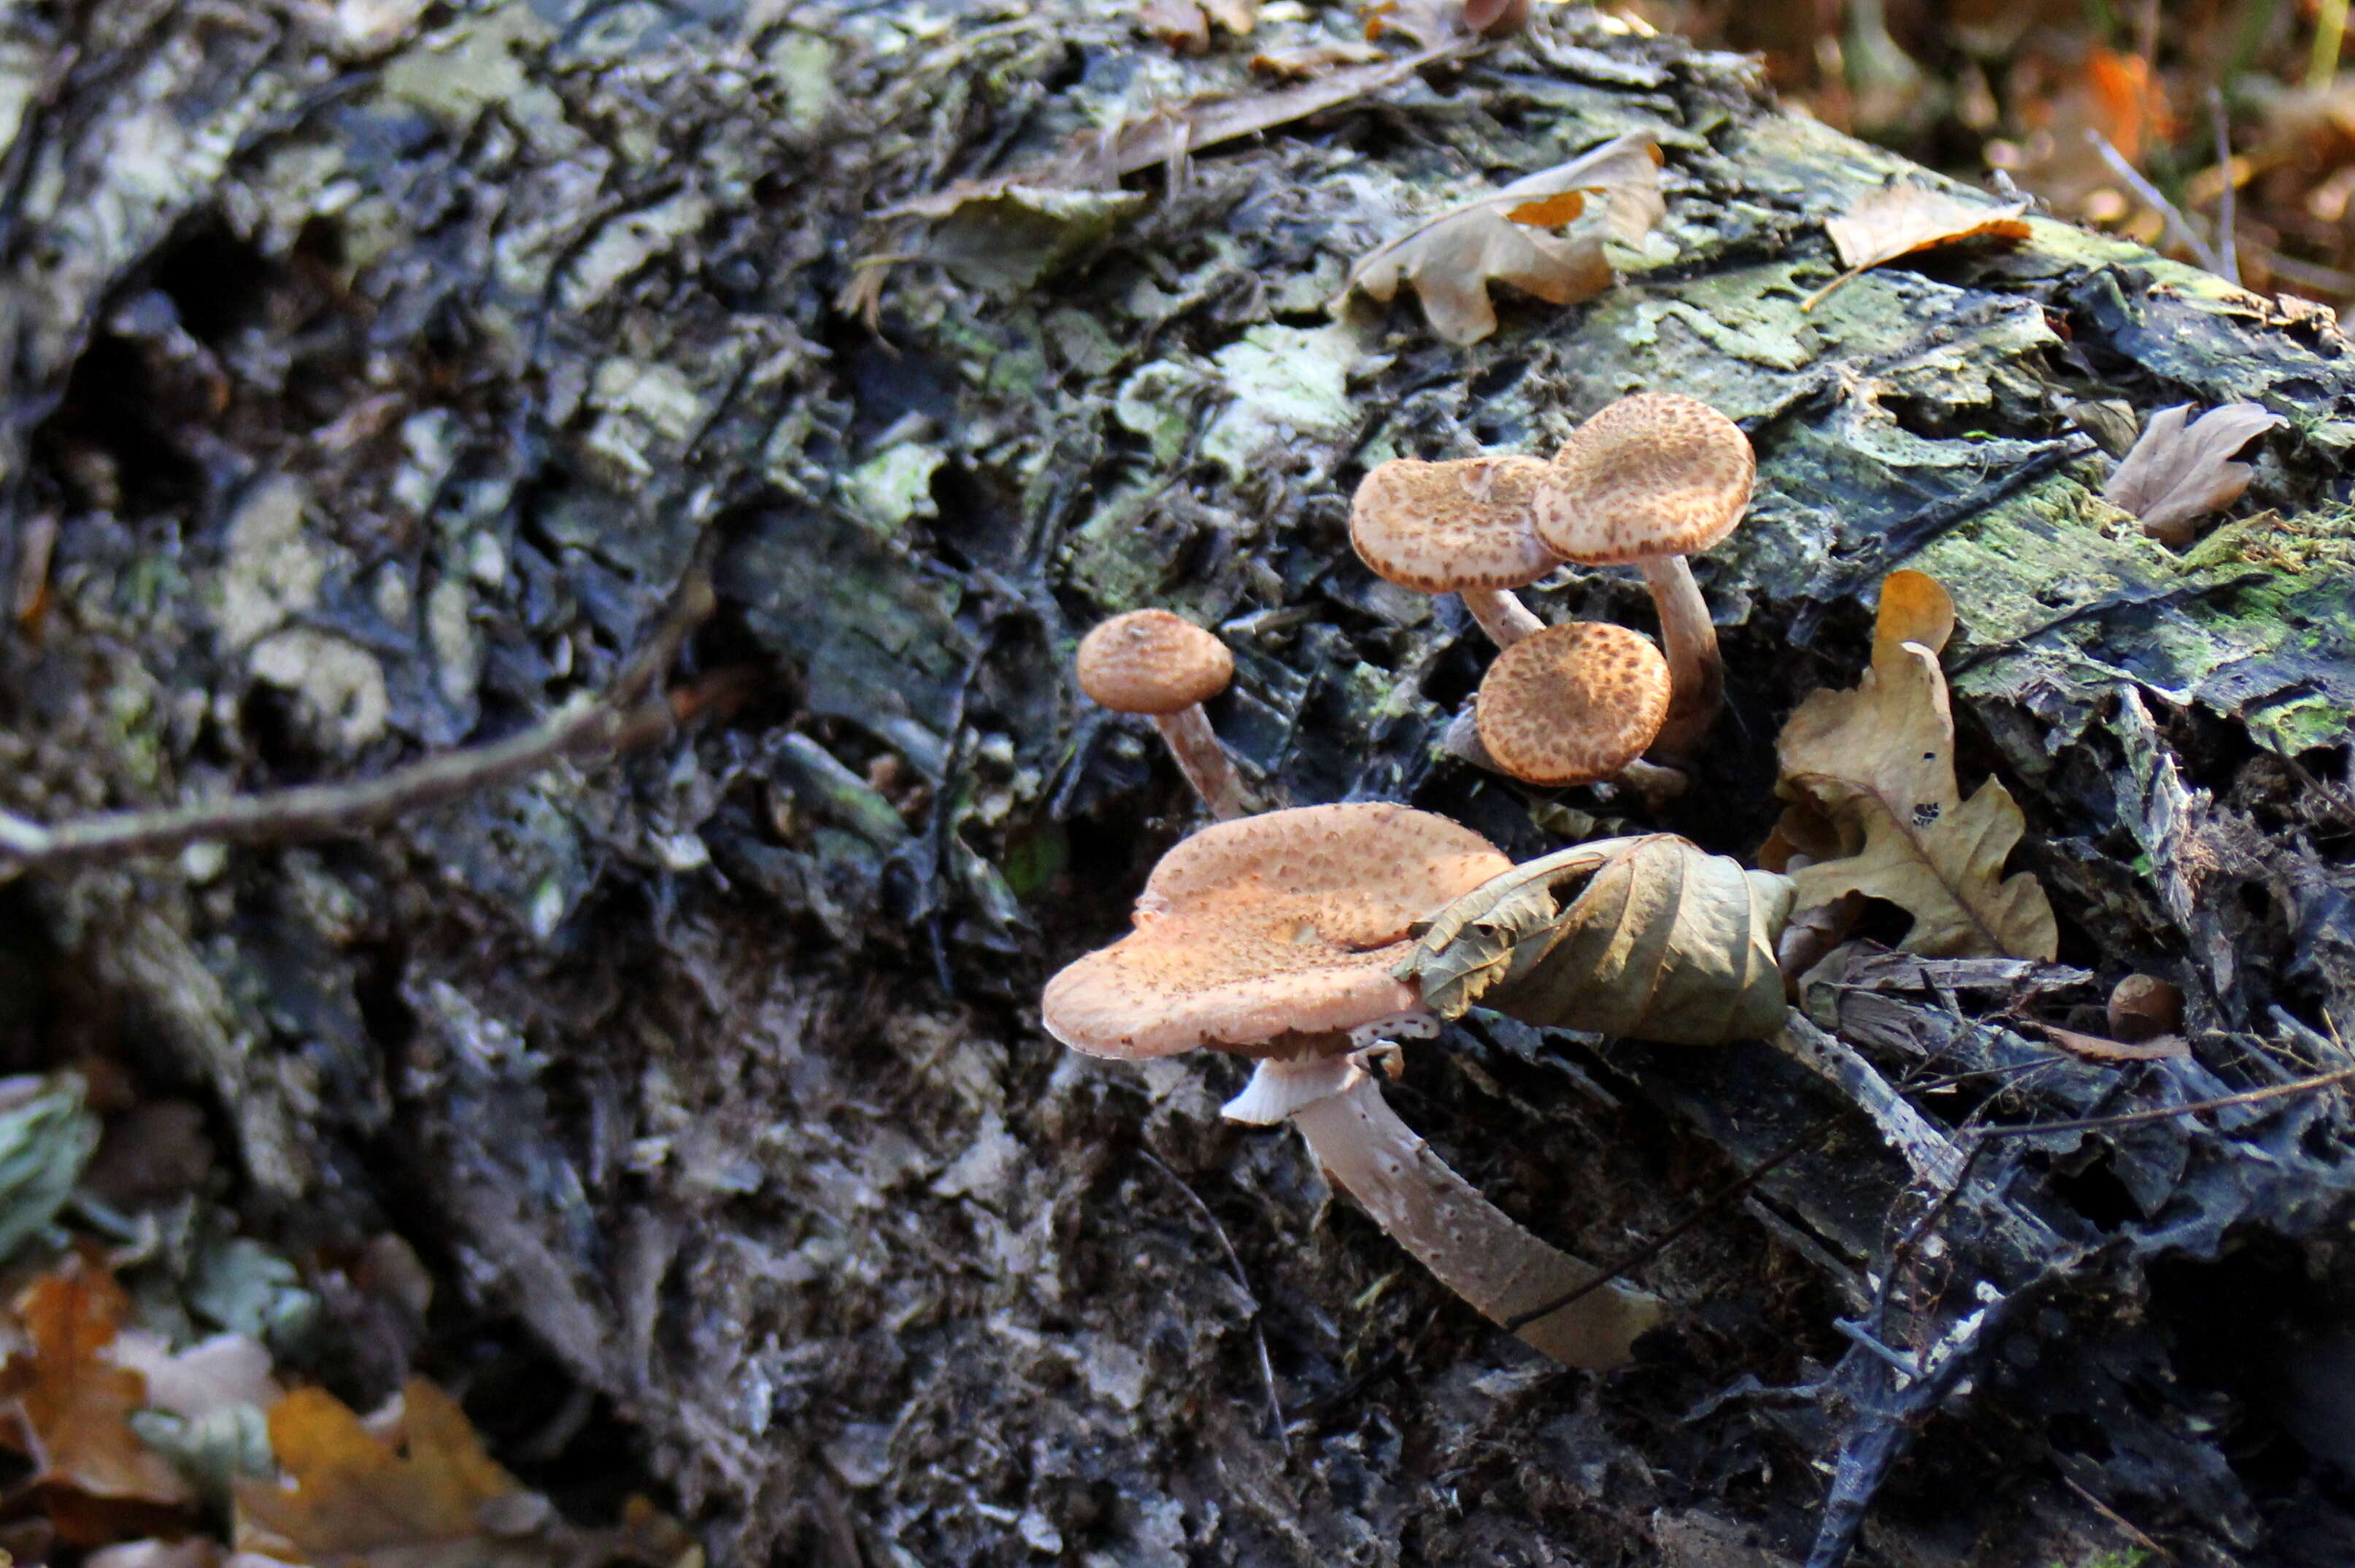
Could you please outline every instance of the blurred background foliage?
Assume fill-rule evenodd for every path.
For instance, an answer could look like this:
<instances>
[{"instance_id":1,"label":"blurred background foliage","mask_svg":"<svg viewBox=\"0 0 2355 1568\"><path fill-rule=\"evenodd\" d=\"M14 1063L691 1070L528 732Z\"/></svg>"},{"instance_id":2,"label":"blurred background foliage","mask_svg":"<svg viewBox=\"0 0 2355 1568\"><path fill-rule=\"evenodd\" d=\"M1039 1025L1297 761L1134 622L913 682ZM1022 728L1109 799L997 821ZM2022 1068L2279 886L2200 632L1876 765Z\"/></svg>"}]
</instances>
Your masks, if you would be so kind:
<instances>
[{"instance_id":1,"label":"blurred background foliage","mask_svg":"<svg viewBox=\"0 0 2355 1568\"><path fill-rule=\"evenodd\" d=\"M1714 48L1759 52L1786 102L1841 130L1882 144L1965 180L2016 187L2062 217L2122 234L2273 293L2291 293L2339 306L2355 298L2355 64L2346 45L2347 0L1619 0L1612 8L1627 20Z\"/></svg>"}]
</instances>

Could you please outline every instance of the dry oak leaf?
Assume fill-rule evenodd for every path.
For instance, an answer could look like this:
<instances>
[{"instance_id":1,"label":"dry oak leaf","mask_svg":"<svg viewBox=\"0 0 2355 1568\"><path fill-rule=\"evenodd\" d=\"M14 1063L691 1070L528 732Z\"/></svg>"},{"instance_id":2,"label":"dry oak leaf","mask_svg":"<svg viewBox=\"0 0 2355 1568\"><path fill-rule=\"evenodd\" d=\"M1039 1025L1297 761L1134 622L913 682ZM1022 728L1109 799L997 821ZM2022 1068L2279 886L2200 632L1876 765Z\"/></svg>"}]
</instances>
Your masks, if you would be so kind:
<instances>
[{"instance_id":1,"label":"dry oak leaf","mask_svg":"<svg viewBox=\"0 0 2355 1568\"><path fill-rule=\"evenodd\" d=\"M27 1340L0 1376L8 1396L6 1441L32 1459L36 1471L19 1492L39 1495L60 1539L81 1545L152 1533L197 1496L167 1459L143 1442L129 1424L130 1414L150 1403L146 1381L139 1371L116 1364L110 1353L129 1305L126 1296L102 1267L79 1257L31 1284L14 1304Z\"/></svg>"},{"instance_id":2,"label":"dry oak leaf","mask_svg":"<svg viewBox=\"0 0 2355 1568\"><path fill-rule=\"evenodd\" d=\"M2236 501L2251 483L2252 466L2232 457L2254 438L2288 421L2259 405L2243 402L2221 406L2192 421L2188 404L2156 411L2102 492L2104 498L2138 518L2146 534L2179 549L2193 542L2193 524Z\"/></svg>"},{"instance_id":3,"label":"dry oak leaf","mask_svg":"<svg viewBox=\"0 0 2355 1568\"><path fill-rule=\"evenodd\" d=\"M634 1498L617 1531L591 1532L568 1527L543 1496L527 1490L490 1457L459 1404L425 1379L412 1379L393 1409L365 1421L323 1389L296 1389L270 1411L271 1445L288 1477L286 1484L241 1479L236 1483L235 1550L324 1568L585 1568L615 1559L674 1565L698 1555L678 1528Z\"/></svg>"},{"instance_id":4,"label":"dry oak leaf","mask_svg":"<svg viewBox=\"0 0 2355 1568\"><path fill-rule=\"evenodd\" d=\"M1902 180L1876 190L1857 201L1846 213L1825 221L1844 272L1802 304L1803 311L1811 308L1833 290L1866 270L1914 252L1977 238L2023 239L2030 233L2025 202L1994 206L1970 201Z\"/></svg>"},{"instance_id":5,"label":"dry oak leaf","mask_svg":"<svg viewBox=\"0 0 2355 1568\"><path fill-rule=\"evenodd\" d=\"M1952 601L1939 584L1921 572L1898 571L1884 579L1870 667L1854 690L1814 692L1791 716L1778 741L1782 796L1795 804L1777 835L1792 842L1814 842L1830 828L1842 853L1793 869L1795 920L1850 892L1888 901L1914 916L1902 951L1936 956L2007 956L2051 961L2058 933L2050 901L2031 872L2002 876L2003 862L2026 829L2019 808L2000 783L1991 778L1966 801L1954 773L1954 720L1937 655L1955 626Z\"/></svg>"},{"instance_id":6,"label":"dry oak leaf","mask_svg":"<svg viewBox=\"0 0 2355 1568\"><path fill-rule=\"evenodd\" d=\"M1492 335L1498 324L1487 292L1492 283L1506 283L1557 306L1591 299L1611 285L1615 276L1604 250L1607 238L1636 242L1666 215L1658 181L1659 148L1642 133L1629 133L1602 144L1575 160L1521 177L1494 192L1447 209L1363 256L1353 268L1336 308L1356 289L1388 304L1402 282L1413 285L1433 330L1447 341L1466 346ZM1575 223L1567 235L1543 231Z\"/></svg>"},{"instance_id":7,"label":"dry oak leaf","mask_svg":"<svg viewBox=\"0 0 2355 1568\"><path fill-rule=\"evenodd\" d=\"M1667 1043L1721 1043L1771 1035L1783 1022L1785 1003L1774 952L1794 896L1790 880L1707 853L1680 837L1660 834L1591 842L1526 862L1454 901L1431 920L1399 977L1419 981L1426 1007L1444 1016L1457 1016L1475 1001L1523 1021ZM1565 908L1556 908L1560 890L1581 877L1585 884Z\"/></svg>"}]
</instances>

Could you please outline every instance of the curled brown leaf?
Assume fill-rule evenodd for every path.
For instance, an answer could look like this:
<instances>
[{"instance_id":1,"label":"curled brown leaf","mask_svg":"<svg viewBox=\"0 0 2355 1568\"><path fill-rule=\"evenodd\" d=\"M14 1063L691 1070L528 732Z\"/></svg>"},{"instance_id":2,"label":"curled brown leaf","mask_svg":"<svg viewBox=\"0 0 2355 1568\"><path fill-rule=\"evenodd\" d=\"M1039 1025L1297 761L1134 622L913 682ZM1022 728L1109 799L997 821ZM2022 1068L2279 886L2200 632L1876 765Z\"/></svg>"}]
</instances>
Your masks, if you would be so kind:
<instances>
[{"instance_id":1,"label":"curled brown leaf","mask_svg":"<svg viewBox=\"0 0 2355 1568\"><path fill-rule=\"evenodd\" d=\"M1672 835L1650 835L1581 845L1518 866L1446 907L1432 921L1400 975L1420 982L1426 1007L1448 1017L1476 1001L1524 1021L1671 1043L1717 1043L1767 1035L1781 1024L1785 1003L1774 948L1793 897L1788 878L1749 869ZM1564 907L1558 903L1559 891L1583 878L1583 885Z\"/></svg>"}]
</instances>

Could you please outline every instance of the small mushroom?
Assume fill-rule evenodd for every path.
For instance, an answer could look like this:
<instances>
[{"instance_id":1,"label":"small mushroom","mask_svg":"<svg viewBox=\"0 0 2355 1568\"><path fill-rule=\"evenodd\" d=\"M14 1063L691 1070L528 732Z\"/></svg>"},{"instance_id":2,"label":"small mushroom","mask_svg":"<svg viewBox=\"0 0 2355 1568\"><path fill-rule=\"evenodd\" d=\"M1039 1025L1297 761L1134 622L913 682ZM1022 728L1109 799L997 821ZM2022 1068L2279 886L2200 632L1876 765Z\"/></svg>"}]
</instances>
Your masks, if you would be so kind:
<instances>
[{"instance_id":1,"label":"small mushroom","mask_svg":"<svg viewBox=\"0 0 2355 1568\"><path fill-rule=\"evenodd\" d=\"M1669 667L1658 650L1639 634L1606 623L1570 623L1545 629L1500 654L1482 679L1473 710L1479 747L1495 768L1528 783L1555 787L1622 778L1651 798L1678 793L1685 782L1677 772L1640 762L1659 730L1671 700Z\"/></svg>"},{"instance_id":2,"label":"small mushroom","mask_svg":"<svg viewBox=\"0 0 2355 1568\"><path fill-rule=\"evenodd\" d=\"M2165 979L2149 975L2130 974L2120 980L2107 999L2107 1021L2111 1038L2122 1042L2140 1043L2182 1031L2186 1008L2181 991Z\"/></svg>"},{"instance_id":3,"label":"small mushroom","mask_svg":"<svg viewBox=\"0 0 2355 1568\"><path fill-rule=\"evenodd\" d=\"M1369 568L1389 581L1430 594L1455 592L1499 647L1508 647L1544 625L1510 591L1538 581L1560 564L1534 533L1532 507L1539 482L1550 471L1545 460L1522 456L1495 456L1436 463L1398 458L1380 464L1362 479L1353 499L1350 525L1351 544Z\"/></svg>"},{"instance_id":4,"label":"small mushroom","mask_svg":"<svg viewBox=\"0 0 2355 1568\"><path fill-rule=\"evenodd\" d=\"M1143 609L1111 617L1092 629L1080 643L1075 663L1079 686L1089 698L1111 711L1151 717L1182 773L1215 817L1225 820L1245 816L1251 808L1227 754L1200 705L1227 688L1234 669L1231 652L1217 637L1165 610Z\"/></svg>"},{"instance_id":5,"label":"small mushroom","mask_svg":"<svg viewBox=\"0 0 2355 1568\"><path fill-rule=\"evenodd\" d=\"M1715 546L1732 530L1749 503L1755 473L1755 455L1740 428L1714 408L1677 393L1645 393L1620 399L1585 421L1561 448L1533 502L1537 531L1556 556L1584 565L1638 565L1655 601L1675 691L1654 747L1671 760L1689 755L1705 738L1722 703L1723 669L1713 624L1685 558Z\"/></svg>"},{"instance_id":6,"label":"small mushroom","mask_svg":"<svg viewBox=\"0 0 2355 1568\"><path fill-rule=\"evenodd\" d=\"M1504 1324L1595 1283L1599 1270L1543 1243L1481 1198L1391 1112L1364 1065L1364 1049L1380 1035L1435 1029L1415 987L1392 974L1412 951L1416 923L1511 866L1480 835L1442 817L1382 802L1281 810L1207 828L1172 848L1146 881L1129 935L1060 971L1042 994L1041 1020L1053 1037L1083 1053L1134 1059L1167 1055L1200 1046L1260 1059L1251 1085L1224 1109L1231 1118L1266 1125L1291 1119L1334 1179L1436 1276L1492 1319ZM1614 1283L1514 1328L1525 1341L1564 1363L1594 1369L1624 1363L1633 1340L1659 1319L1657 1299Z\"/></svg>"}]
</instances>

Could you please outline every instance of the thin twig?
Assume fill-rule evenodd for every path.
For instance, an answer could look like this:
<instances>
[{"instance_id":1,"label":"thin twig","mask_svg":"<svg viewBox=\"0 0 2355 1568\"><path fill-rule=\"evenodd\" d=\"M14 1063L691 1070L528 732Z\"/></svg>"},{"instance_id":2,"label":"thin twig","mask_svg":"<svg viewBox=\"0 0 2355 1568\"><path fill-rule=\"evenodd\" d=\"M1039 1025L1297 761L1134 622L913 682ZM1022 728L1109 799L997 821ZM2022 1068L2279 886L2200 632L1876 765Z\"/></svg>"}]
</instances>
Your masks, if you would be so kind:
<instances>
[{"instance_id":1,"label":"thin twig","mask_svg":"<svg viewBox=\"0 0 2355 1568\"><path fill-rule=\"evenodd\" d=\"M2256 1104L2310 1092L2355 1078L2355 1067L2350 1067L2262 1089L2179 1105L2067 1121L2002 1125L1977 1129L1976 1137L1983 1139L2103 1129L2209 1112L2240 1105Z\"/></svg>"},{"instance_id":2,"label":"thin twig","mask_svg":"<svg viewBox=\"0 0 2355 1568\"><path fill-rule=\"evenodd\" d=\"M2211 272L2222 273L2223 268L2214 250L2201 240L2177 207L2133 165L2100 131L2088 127L2083 133L2088 143L2116 176L2128 186L2137 197L2160 215L2169 229L2192 254L2200 266Z\"/></svg>"},{"instance_id":3,"label":"thin twig","mask_svg":"<svg viewBox=\"0 0 2355 1568\"><path fill-rule=\"evenodd\" d=\"M1251 1326L1264 1385L1273 1433L1288 1457L1291 1452L1286 1418L1281 1403L1262 1324L1262 1310L1235 1248L1213 1211L1188 1183L1148 1148L1138 1147L1140 1157L1166 1177L1181 1192L1207 1223L1224 1253L1236 1282L1252 1306Z\"/></svg>"},{"instance_id":4,"label":"thin twig","mask_svg":"<svg viewBox=\"0 0 2355 1568\"><path fill-rule=\"evenodd\" d=\"M2212 123L2217 158L2222 183L2217 219L2217 246L2222 277L2236 286L2242 283L2237 250L2237 193L2231 144L2229 115L2222 91L2211 85L2207 95Z\"/></svg>"},{"instance_id":5,"label":"thin twig","mask_svg":"<svg viewBox=\"0 0 2355 1568\"><path fill-rule=\"evenodd\" d=\"M653 690L695 625L708 615L716 602L700 556L680 584L658 627L602 696L577 695L543 720L505 740L432 755L370 779L297 786L184 806L99 814L48 827L0 811L0 882L31 871L177 851L196 843L284 844L343 836L534 773L564 758L616 751L656 740L673 727L670 704Z\"/></svg>"}]
</instances>

